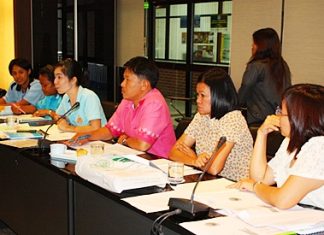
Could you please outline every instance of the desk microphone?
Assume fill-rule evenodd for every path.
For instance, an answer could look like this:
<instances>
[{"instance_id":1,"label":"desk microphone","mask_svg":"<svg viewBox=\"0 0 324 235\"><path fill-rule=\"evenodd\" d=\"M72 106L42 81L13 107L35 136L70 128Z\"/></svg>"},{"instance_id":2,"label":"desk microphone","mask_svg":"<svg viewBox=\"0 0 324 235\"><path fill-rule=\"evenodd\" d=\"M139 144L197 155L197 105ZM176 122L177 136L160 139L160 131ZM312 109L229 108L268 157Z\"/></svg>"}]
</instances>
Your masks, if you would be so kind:
<instances>
[{"instance_id":1,"label":"desk microphone","mask_svg":"<svg viewBox=\"0 0 324 235\"><path fill-rule=\"evenodd\" d=\"M184 217L187 217L192 219L197 217L201 217L207 214L209 210L209 206L206 205L202 203L195 201L194 202L194 197L196 189L198 185L209 168L217 155L219 151L226 141L226 136L225 138L224 136L220 138L216 147L214 150L212 155L205 166L194 187L190 199L180 198L170 198L168 204L171 210L172 209L181 209L182 211L181 215Z\"/></svg>"},{"instance_id":2,"label":"desk microphone","mask_svg":"<svg viewBox=\"0 0 324 235\"><path fill-rule=\"evenodd\" d=\"M61 116L55 121L54 120L46 130L44 133L44 137L43 138L38 140L38 147L39 147L41 151L46 151L44 150L49 149L49 144L50 146L51 141L47 140L46 139L49 130L54 124L58 123L61 119L65 118L73 111L79 108L80 104L79 102L76 102L70 109Z\"/></svg>"}]
</instances>

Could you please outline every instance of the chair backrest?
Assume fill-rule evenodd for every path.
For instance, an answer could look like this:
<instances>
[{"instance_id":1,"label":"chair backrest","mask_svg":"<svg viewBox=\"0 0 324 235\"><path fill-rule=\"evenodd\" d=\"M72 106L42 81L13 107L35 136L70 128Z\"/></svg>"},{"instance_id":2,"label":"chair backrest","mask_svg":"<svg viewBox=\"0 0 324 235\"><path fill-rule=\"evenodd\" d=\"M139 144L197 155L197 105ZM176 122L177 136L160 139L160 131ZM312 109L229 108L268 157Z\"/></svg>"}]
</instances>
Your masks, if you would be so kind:
<instances>
[{"instance_id":1,"label":"chair backrest","mask_svg":"<svg viewBox=\"0 0 324 235\"><path fill-rule=\"evenodd\" d=\"M102 101L101 103L106 117L108 121L109 119L113 114L117 108L118 106L119 105L115 103L110 101Z\"/></svg>"},{"instance_id":2,"label":"chair backrest","mask_svg":"<svg viewBox=\"0 0 324 235\"><path fill-rule=\"evenodd\" d=\"M179 139L183 133L184 131L190 123L192 120L192 118L190 117L186 117L182 118L178 120L178 124L175 129L176 140L177 139Z\"/></svg>"},{"instance_id":3,"label":"chair backrest","mask_svg":"<svg viewBox=\"0 0 324 235\"><path fill-rule=\"evenodd\" d=\"M0 88L0 98L6 95L7 91L6 93L6 90Z\"/></svg>"}]
</instances>

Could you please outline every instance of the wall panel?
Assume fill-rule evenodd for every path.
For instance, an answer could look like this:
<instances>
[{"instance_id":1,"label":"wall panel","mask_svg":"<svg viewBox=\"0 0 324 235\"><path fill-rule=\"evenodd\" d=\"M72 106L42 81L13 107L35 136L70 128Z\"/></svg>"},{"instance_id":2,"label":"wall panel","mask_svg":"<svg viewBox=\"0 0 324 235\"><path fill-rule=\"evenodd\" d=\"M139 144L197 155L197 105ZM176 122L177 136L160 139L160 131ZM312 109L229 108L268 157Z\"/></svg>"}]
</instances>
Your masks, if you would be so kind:
<instances>
[{"instance_id":1,"label":"wall panel","mask_svg":"<svg viewBox=\"0 0 324 235\"><path fill-rule=\"evenodd\" d=\"M13 5L13 1L4 0L0 0L0 36L1 34L0 41L0 45L2 45L1 49L0 64L0 88L7 89L12 79L8 71L8 65L11 60L14 56L14 24Z\"/></svg>"},{"instance_id":2,"label":"wall panel","mask_svg":"<svg viewBox=\"0 0 324 235\"><path fill-rule=\"evenodd\" d=\"M117 36L117 66L122 66L126 61L132 57L140 55L144 55L144 6L143 0L118 0L117 3L117 30L116 28Z\"/></svg>"},{"instance_id":3,"label":"wall panel","mask_svg":"<svg viewBox=\"0 0 324 235\"><path fill-rule=\"evenodd\" d=\"M246 64L251 55L252 36L253 32L261 28L270 27L274 28L280 36L281 22L281 0L233 0L232 19L232 27L231 50L231 64L230 73L236 87L239 88L244 70L245 70Z\"/></svg>"},{"instance_id":4,"label":"wall panel","mask_svg":"<svg viewBox=\"0 0 324 235\"><path fill-rule=\"evenodd\" d=\"M283 35L283 54L290 67L292 74L293 83L315 83L324 85L324 16L323 12L324 8L324 1L314 0L285 0L285 15Z\"/></svg>"}]
</instances>

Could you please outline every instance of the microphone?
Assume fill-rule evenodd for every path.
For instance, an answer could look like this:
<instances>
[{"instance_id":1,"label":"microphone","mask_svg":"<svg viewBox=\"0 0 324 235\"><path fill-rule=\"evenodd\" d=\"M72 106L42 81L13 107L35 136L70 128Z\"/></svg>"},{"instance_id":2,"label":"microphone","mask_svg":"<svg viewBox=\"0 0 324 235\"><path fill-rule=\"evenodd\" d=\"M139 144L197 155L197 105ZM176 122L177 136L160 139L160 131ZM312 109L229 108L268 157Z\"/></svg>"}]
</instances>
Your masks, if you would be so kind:
<instances>
[{"instance_id":1,"label":"microphone","mask_svg":"<svg viewBox=\"0 0 324 235\"><path fill-rule=\"evenodd\" d=\"M226 137L222 136L219 140L217 145L212 154L212 155L209 159L197 181L193 189L190 199L180 198L170 198L168 204L170 209L181 209L182 211L181 215L184 217L190 218L191 219L205 216L208 212L209 210L209 206L199 202L195 201L194 202L194 197L196 189L198 185L209 168L217 155L222 146L224 145L226 141Z\"/></svg>"},{"instance_id":2,"label":"microphone","mask_svg":"<svg viewBox=\"0 0 324 235\"><path fill-rule=\"evenodd\" d=\"M38 145L39 149L43 152L47 149L49 149L49 145L51 144L51 141L47 140L46 139L49 130L53 125L57 123L62 119L67 117L70 113L79 108L80 104L79 102L76 102L72 107L61 116L55 121L52 122L49 126L44 133L44 137L43 138L38 140Z\"/></svg>"}]
</instances>

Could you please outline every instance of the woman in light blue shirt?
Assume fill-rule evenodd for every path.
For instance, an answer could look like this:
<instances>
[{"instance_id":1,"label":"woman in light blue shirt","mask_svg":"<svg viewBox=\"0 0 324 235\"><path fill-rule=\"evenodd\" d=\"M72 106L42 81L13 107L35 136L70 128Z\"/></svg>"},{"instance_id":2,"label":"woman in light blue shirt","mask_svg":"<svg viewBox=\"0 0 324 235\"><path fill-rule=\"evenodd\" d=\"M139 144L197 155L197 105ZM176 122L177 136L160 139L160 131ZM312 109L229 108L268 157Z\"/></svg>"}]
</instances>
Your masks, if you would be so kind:
<instances>
[{"instance_id":1,"label":"woman in light blue shirt","mask_svg":"<svg viewBox=\"0 0 324 235\"><path fill-rule=\"evenodd\" d=\"M107 121L98 96L92 91L81 86L82 78L82 70L80 64L76 61L72 59L66 59L56 64L54 71L55 78L54 83L59 94L64 94L63 98L54 116L56 120L65 113L77 102L81 103L79 107L68 114L70 115L58 121L58 128L64 131L79 132L83 132L92 131L104 126Z\"/></svg>"},{"instance_id":2,"label":"woman in light blue shirt","mask_svg":"<svg viewBox=\"0 0 324 235\"><path fill-rule=\"evenodd\" d=\"M18 58L12 60L9 64L9 71L11 76L12 74L14 81L10 85L6 95L0 99L0 105L7 105L5 104L11 105L11 108L14 114L19 114L27 112L24 110L27 105L35 105L38 101L44 97L41 87L40 82L32 77L32 68L30 63L26 59Z\"/></svg>"}]
</instances>

